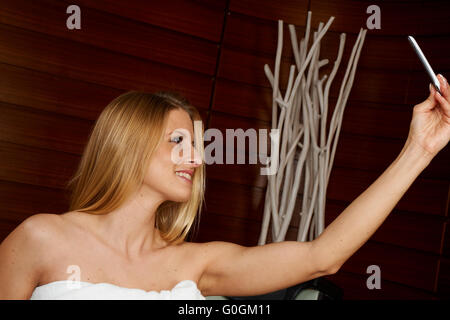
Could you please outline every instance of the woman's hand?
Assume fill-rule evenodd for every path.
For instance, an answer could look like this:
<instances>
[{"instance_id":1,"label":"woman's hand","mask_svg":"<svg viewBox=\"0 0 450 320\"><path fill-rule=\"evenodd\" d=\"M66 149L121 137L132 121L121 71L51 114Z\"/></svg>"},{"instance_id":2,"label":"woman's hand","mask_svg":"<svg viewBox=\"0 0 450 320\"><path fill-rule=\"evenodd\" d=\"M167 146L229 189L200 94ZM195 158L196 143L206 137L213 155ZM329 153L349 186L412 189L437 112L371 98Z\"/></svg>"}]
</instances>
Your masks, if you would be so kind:
<instances>
[{"instance_id":1,"label":"woman's hand","mask_svg":"<svg viewBox=\"0 0 450 320\"><path fill-rule=\"evenodd\" d=\"M419 104L415 105L413 112L413 117L411 123L408 137L408 141L416 144L422 148L426 153L433 157L442 149L447 145L450 139L450 89L447 81L442 75L438 75L442 97L430 83L430 95L426 100Z\"/></svg>"}]
</instances>

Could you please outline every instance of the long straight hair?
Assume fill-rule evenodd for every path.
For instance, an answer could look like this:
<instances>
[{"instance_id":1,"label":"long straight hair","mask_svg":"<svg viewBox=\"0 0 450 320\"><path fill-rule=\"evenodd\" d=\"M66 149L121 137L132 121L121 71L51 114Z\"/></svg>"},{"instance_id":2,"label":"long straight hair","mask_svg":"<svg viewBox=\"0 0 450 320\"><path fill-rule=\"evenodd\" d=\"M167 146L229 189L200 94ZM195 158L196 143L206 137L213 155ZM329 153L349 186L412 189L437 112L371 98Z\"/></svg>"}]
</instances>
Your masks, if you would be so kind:
<instances>
[{"instance_id":1,"label":"long straight hair","mask_svg":"<svg viewBox=\"0 0 450 320\"><path fill-rule=\"evenodd\" d=\"M102 112L97 120L91 133L77 169L71 180L67 183L67 187L70 192L70 205L69 210L96 214L106 214L120 207L133 194L137 191L142 184L152 156L159 146L163 139L169 112L174 109L180 108L188 113L192 121L202 121L198 111L186 98L177 93L168 91L152 93L130 91L119 96L109 103ZM161 204L156 211L155 225L164 240L172 244L177 244L184 241L196 219L198 224L204 199L205 183L205 168L203 142L204 126L194 126L194 135L195 147L202 158L202 164L196 168L192 181L192 191L190 199L186 202L179 202L167 201Z\"/></svg>"}]
</instances>

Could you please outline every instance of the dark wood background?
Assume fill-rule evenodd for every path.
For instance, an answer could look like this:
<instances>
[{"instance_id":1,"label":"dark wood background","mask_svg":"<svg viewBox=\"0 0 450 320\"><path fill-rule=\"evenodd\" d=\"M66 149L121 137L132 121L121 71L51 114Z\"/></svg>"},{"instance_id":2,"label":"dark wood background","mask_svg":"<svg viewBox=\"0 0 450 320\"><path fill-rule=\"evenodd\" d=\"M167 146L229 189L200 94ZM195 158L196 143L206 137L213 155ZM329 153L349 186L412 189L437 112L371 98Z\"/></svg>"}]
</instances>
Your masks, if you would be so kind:
<instances>
[{"instance_id":1,"label":"dark wood background","mask_svg":"<svg viewBox=\"0 0 450 320\"><path fill-rule=\"evenodd\" d=\"M120 94L131 89L151 91L167 89L181 92L200 109L207 128L270 128L271 112L271 88L262 68L267 62L274 71L277 37L277 19L284 20L284 46L281 72L281 91L285 93L289 67L293 60L287 23L295 24L299 36L304 34L307 11L312 10L312 25L314 29L332 15L336 18L322 43L321 58L328 58L331 66L336 56L340 32L347 33L345 54L331 92L331 105L334 104L350 52L360 28L366 28L367 6L377 3L381 9L381 30L368 30L355 80L344 115L343 124L327 194L326 219L327 225L376 179L398 155L407 136L413 106L427 98L429 80L407 42L406 35L414 35L436 71L450 77L450 6L448 1L418 1L228 0L152 0L107 1L2 0L0 8L0 242L27 216L42 212L61 213L67 211L67 195L63 187L74 171L94 121L107 103ZM450 297L450 239L449 232L450 150L448 145L420 175L375 235L329 279L344 289L344 299L437 299ZM207 169L206 205L195 241L223 240L250 246L258 243L267 178L259 175L259 165L210 165ZM368 290L366 268L373 263L381 268L382 286L381 290ZM81 30L68 30L66 8L73 3L81 7ZM294 218L286 240L294 240L299 220Z\"/></svg>"}]
</instances>

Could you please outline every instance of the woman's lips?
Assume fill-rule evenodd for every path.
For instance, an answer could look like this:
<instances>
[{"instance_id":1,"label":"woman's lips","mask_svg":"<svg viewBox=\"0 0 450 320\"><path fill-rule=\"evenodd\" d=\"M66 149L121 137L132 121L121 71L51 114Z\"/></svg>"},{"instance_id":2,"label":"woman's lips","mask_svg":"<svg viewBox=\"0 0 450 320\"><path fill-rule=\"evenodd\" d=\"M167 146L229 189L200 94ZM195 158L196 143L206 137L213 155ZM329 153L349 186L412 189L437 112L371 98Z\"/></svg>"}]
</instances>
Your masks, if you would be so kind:
<instances>
[{"instance_id":1,"label":"woman's lips","mask_svg":"<svg viewBox=\"0 0 450 320\"><path fill-rule=\"evenodd\" d=\"M175 173L176 176L190 183L191 185L192 183L192 181L182 176L176 175Z\"/></svg>"}]
</instances>

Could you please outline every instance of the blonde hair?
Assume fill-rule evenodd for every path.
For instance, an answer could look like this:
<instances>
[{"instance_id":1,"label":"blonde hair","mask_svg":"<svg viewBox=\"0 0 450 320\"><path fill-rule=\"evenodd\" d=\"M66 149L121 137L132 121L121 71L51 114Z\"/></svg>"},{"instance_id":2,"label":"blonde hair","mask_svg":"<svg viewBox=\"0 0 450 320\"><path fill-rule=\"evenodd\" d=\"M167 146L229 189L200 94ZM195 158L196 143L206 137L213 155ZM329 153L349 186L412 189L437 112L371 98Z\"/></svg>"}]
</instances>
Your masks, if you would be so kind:
<instances>
[{"instance_id":1,"label":"blonde hair","mask_svg":"<svg viewBox=\"0 0 450 320\"><path fill-rule=\"evenodd\" d=\"M201 120L198 110L179 94L174 92L164 91L153 93L131 91L121 95L108 104L99 116L91 133L75 175L68 183L67 188L71 191L70 202L70 211L77 211L95 214L105 214L119 208L142 184L151 158L163 139L169 111L179 108L186 111L192 120ZM198 224L204 199L205 181L205 170L203 160L201 165L196 168L193 178L192 194L189 200L183 203L168 201L161 204L156 211L155 225L164 240L172 244L177 244L185 240L196 218ZM203 138L204 131L203 127L194 126L194 136L195 146L204 160Z\"/></svg>"}]
</instances>

